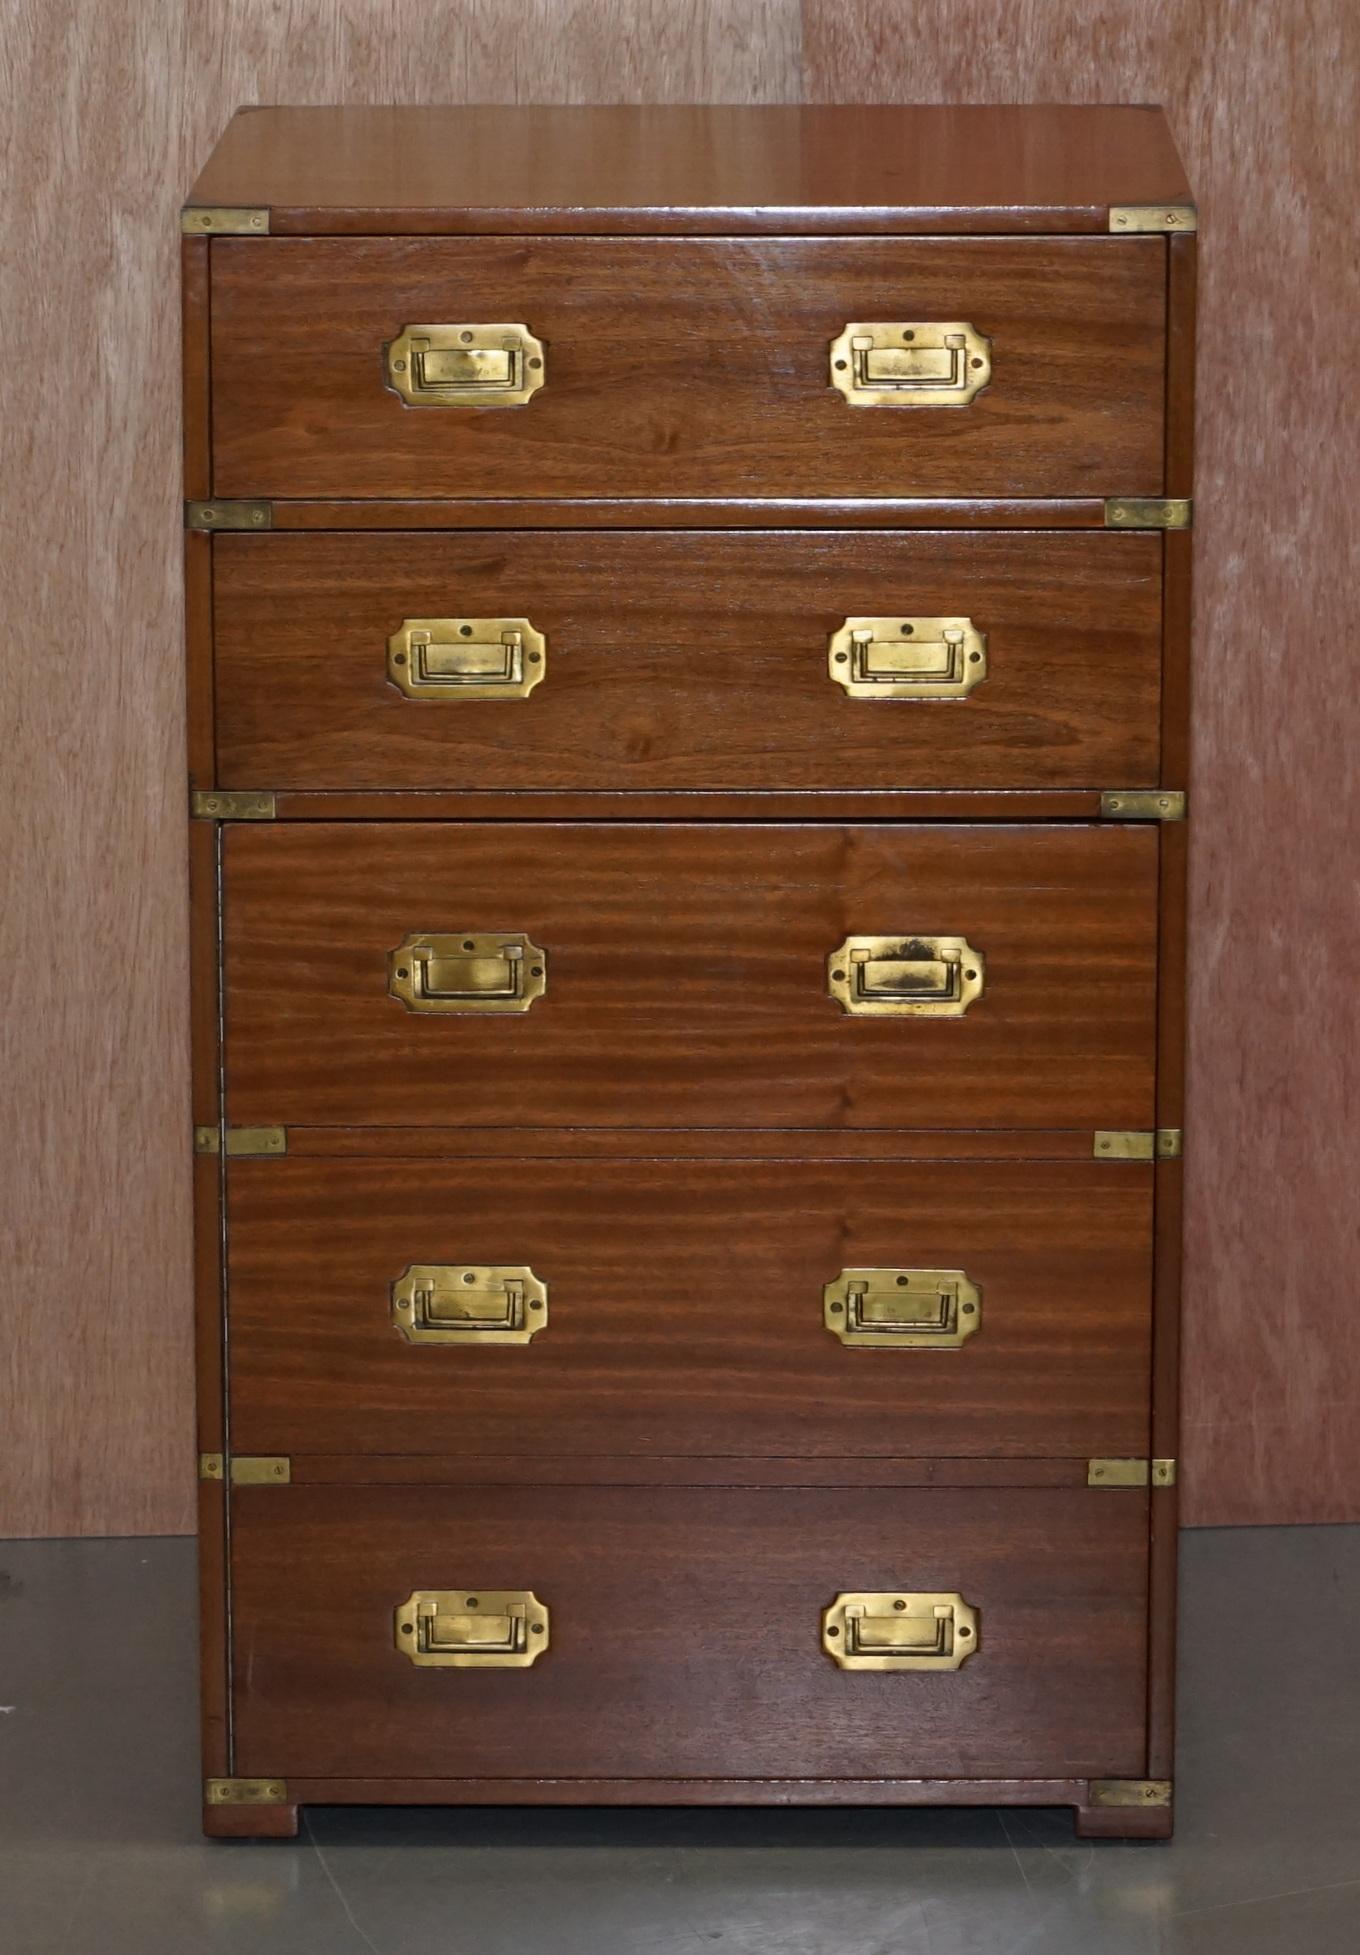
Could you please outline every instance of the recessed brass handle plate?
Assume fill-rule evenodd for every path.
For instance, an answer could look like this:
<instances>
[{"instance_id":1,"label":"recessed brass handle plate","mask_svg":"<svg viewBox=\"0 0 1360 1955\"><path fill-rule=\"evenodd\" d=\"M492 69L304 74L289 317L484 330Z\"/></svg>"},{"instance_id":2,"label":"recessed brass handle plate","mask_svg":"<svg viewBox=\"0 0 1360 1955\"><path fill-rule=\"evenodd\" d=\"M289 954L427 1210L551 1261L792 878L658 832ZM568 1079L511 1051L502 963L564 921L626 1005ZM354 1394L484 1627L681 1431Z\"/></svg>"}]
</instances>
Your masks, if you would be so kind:
<instances>
[{"instance_id":1,"label":"recessed brass handle plate","mask_svg":"<svg viewBox=\"0 0 1360 1955\"><path fill-rule=\"evenodd\" d=\"M840 1668L848 1670L956 1670L977 1650L979 1642L979 1613L956 1592L915 1593L887 1591L841 1593L822 1614L822 1648Z\"/></svg>"},{"instance_id":2,"label":"recessed brass handle plate","mask_svg":"<svg viewBox=\"0 0 1360 1955\"><path fill-rule=\"evenodd\" d=\"M406 618L388 641L388 677L408 699L446 701L526 698L546 675L546 638L525 618Z\"/></svg>"},{"instance_id":3,"label":"recessed brass handle plate","mask_svg":"<svg viewBox=\"0 0 1360 1955\"><path fill-rule=\"evenodd\" d=\"M981 1292L962 1270L930 1270L895 1268L844 1269L824 1290L824 1326L847 1346L881 1349L958 1349L981 1325Z\"/></svg>"},{"instance_id":4,"label":"recessed brass handle plate","mask_svg":"<svg viewBox=\"0 0 1360 1955\"><path fill-rule=\"evenodd\" d=\"M985 960L960 936L914 937L851 936L828 958L828 990L847 1014L960 1018L984 991Z\"/></svg>"},{"instance_id":5,"label":"recessed brass handle plate","mask_svg":"<svg viewBox=\"0 0 1360 1955\"><path fill-rule=\"evenodd\" d=\"M986 638L967 617L901 617L848 617L830 639L828 661L830 676L853 699L955 700L966 697L987 675Z\"/></svg>"},{"instance_id":6,"label":"recessed brass handle plate","mask_svg":"<svg viewBox=\"0 0 1360 1955\"><path fill-rule=\"evenodd\" d=\"M522 323L466 324L409 324L384 348L387 383L408 405L446 407L507 407L525 405L546 380L546 355L543 343Z\"/></svg>"},{"instance_id":7,"label":"recessed brass handle plate","mask_svg":"<svg viewBox=\"0 0 1360 1955\"><path fill-rule=\"evenodd\" d=\"M548 1314L547 1286L526 1266L410 1265L391 1286L392 1322L410 1343L481 1345L526 1344L546 1326Z\"/></svg>"},{"instance_id":8,"label":"recessed brass handle plate","mask_svg":"<svg viewBox=\"0 0 1360 1955\"><path fill-rule=\"evenodd\" d=\"M389 955L389 994L415 1013L523 1013L546 992L548 954L522 933L439 934L409 933Z\"/></svg>"},{"instance_id":9,"label":"recessed brass handle plate","mask_svg":"<svg viewBox=\"0 0 1360 1955\"><path fill-rule=\"evenodd\" d=\"M864 322L848 324L830 345L830 382L852 406L966 406L991 380L991 342L967 322Z\"/></svg>"},{"instance_id":10,"label":"recessed brass handle plate","mask_svg":"<svg viewBox=\"0 0 1360 1955\"><path fill-rule=\"evenodd\" d=\"M478 1668L487 1667L527 1668L546 1652L550 1641L550 1612L531 1591L459 1590L415 1591L395 1609L395 1648L418 1667Z\"/></svg>"}]
</instances>

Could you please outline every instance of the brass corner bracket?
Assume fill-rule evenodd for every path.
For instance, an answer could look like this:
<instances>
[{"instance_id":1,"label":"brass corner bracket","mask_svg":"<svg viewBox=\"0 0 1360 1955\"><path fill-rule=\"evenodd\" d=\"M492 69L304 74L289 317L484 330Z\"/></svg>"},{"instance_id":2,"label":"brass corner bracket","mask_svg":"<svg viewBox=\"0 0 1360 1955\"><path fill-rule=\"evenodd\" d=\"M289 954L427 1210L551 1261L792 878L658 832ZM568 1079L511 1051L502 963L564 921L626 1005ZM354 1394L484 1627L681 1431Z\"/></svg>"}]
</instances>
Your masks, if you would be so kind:
<instances>
[{"instance_id":1,"label":"brass corner bracket","mask_svg":"<svg viewBox=\"0 0 1360 1955\"><path fill-rule=\"evenodd\" d=\"M254 1805L283 1804L289 1802L286 1781L278 1778L207 1778L204 1783L204 1803L209 1806L222 1805Z\"/></svg>"},{"instance_id":2,"label":"brass corner bracket","mask_svg":"<svg viewBox=\"0 0 1360 1955\"><path fill-rule=\"evenodd\" d=\"M1187 815L1187 795L1183 790L1119 790L1101 792L1100 813L1102 819L1133 820L1184 821Z\"/></svg>"},{"instance_id":3,"label":"brass corner bracket","mask_svg":"<svg viewBox=\"0 0 1360 1955\"><path fill-rule=\"evenodd\" d=\"M184 505L184 523L188 531L266 531L273 527L273 503L268 500L210 500L187 500Z\"/></svg>"},{"instance_id":4,"label":"brass corner bracket","mask_svg":"<svg viewBox=\"0 0 1360 1955\"><path fill-rule=\"evenodd\" d=\"M1179 1159L1182 1153L1182 1129L1161 1128L1154 1130L1097 1130L1093 1137L1093 1158L1101 1160L1149 1161Z\"/></svg>"},{"instance_id":5,"label":"brass corner bracket","mask_svg":"<svg viewBox=\"0 0 1360 1955\"><path fill-rule=\"evenodd\" d=\"M1197 208L1191 204L1112 206L1109 212L1109 230L1113 234L1158 233L1193 233L1197 231Z\"/></svg>"},{"instance_id":6,"label":"brass corner bracket","mask_svg":"<svg viewBox=\"0 0 1360 1955\"><path fill-rule=\"evenodd\" d=\"M277 1486L290 1484L291 1478L291 1460L286 1456L230 1456L227 1463L228 1478L233 1486Z\"/></svg>"},{"instance_id":7,"label":"brass corner bracket","mask_svg":"<svg viewBox=\"0 0 1360 1955\"><path fill-rule=\"evenodd\" d=\"M247 1158L273 1158L287 1153L287 1129L283 1127L226 1127L225 1132L225 1152L228 1157ZM214 1126L199 1126L194 1129L194 1153L215 1155L222 1152L223 1132Z\"/></svg>"},{"instance_id":8,"label":"brass corner bracket","mask_svg":"<svg viewBox=\"0 0 1360 1955\"><path fill-rule=\"evenodd\" d=\"M1109 1458L1088 1459L1087 1486L1106 1490L1144 1487L1167 1488L1176 1485L1177 1465L1175 1459Z\"/></svg>"},{"instance_id":9,"label":"brass corner bracket","mask_svg":"<svg viewBox=\"0 0 1360 1955\"><path fill-rule=\"evenodd\" d=\"M264 235L270 232L270 210L265 207L212 207L192 205L181 208L180 219L181 232L186 235Z\"/></svg>"},{"instance_id":10,"label":"brass corner bracket","mask_svg":"<svg viewBox=\"0 0 1360 1955\"><path fill-rule=\"evenodd\" d=\"M276 812L275 796L270 791L251 791L206 790L194 792L191 796L191 814L193 818L221 820L273 820Z\"/></svg>"},{"instance_id":11,"label":"brass corner bracket","mask_svg":"<svg viewBox=\"0 0 1360 1955\"><path fill-rule=\"evenodd\" d=\"M1134 1780L1092 1780L1088 1786L1089 1801L1092 1806L1130 1808L1165 1808L1171 1806L1173 1798L1173 1782L1169 1780L1144 1781Z\"/></svg>"},{"instance_id":12,"label":"brass corner bracket","mask_svg":"<svg viewBox=\"0 0 1360 1955\"><path fill-rule=\"evenodd\" d=\"M286 1456L232 1456L221 1453L200 1453L198 1479L213 1482L228 1482L233 1485L286 1485L291 1483L291 1460Z\"/></svg>"},{"instance_id":13,"label":"brass corner bracket","mask_svg":"<svg viewBox=\"0 0 1360 1955\"><path fill-rule=\"evenodd\" d=\"M1189 498L1143 497L1112 497L1104 500L1104 524L1107 528L1145 530L1189 530L1192 526L1194 502Z\"/></svg>"}]
</instances>

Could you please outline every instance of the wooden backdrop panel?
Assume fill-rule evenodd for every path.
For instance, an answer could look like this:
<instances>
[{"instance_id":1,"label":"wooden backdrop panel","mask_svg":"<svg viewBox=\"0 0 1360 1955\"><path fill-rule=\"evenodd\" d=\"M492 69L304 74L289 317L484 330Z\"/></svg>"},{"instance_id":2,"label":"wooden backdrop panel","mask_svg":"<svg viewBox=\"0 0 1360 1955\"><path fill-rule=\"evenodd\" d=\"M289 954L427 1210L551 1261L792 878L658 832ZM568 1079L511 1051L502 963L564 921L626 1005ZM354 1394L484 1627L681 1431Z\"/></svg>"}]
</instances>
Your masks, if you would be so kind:
<instances>
[{"instance_id":1,"label":"wooden backdrop panel","mask_svg":"<svg viewBox=\"0 0 1360 1955\"><path fill-rule=\"evenodd\" d=\"M1355 657L1356 536L1348 471L1357 448L1355 340L1347 327L1360 300L1354 233L1360 58L1355 0L1315 0L1306 8L1265 0L1150 0L1136 8L1080 8L1055 0L805 0L804 87L807 100L1164 102L1202 209L1196 555L1196 652L1183 1466L1183 1515L1192 1523L1360 1520L1360 1208L1354 1181L1360 1150L1360 915L1356 871L1360 726L1346 664ZM1309 679L1304 644L1326 645L1332 676Z\"/></svg>"},{"instance_id":2,"label":"wooden backdrop panel","mask_svg":"<svg viewBox=\"0 0 1360 1955\"><path fill-rule=\"evenodd\" d=\"M0 325L15 356L0 365L0 420L6 448L0 587L9 640L0 683L0 782L6 885L0 929L6 1165L0 1188L4 1336L0 1351L0 1536L185 1532L193 1526L189 1199L177 309L179 203L233 109L244 101L788 100L797 96L798 0L474 0L420 7L378 0L354 10L339 0L100 0L8 0L0 82L6 221Z\"/></svg>"},{"instance_id":3,"label":"wooden backdrop panel","mask_svg":"<svg viewBox=\"0 0 1360 1955\"><path fill-rule=\"evenodd\" d=\"M1359 297L1352 239L1357 71L1352 0L1283 8L1266 0L1166 0L1089 14L1056 0L694 0L446 0L413 13L401 0L237 0L8 0L0 83L6 219L0 321L8 345L35 353L0 366L0 421L6 444L0 587L10 640L0 679L0 781L6 884L0 927L7 1160L0 1191L4 1335L0 1372L0 1535L179 1531L192 1525L189 1258L175 287L178 201L239 101L1164 100L1204 206L1197 617L1199 640L1187 1296L1186 1513L1196 1521L1360 1519L1360 1326L1354 1160L1357 1092L1354 708L1344 680L1355 557L1341 434L1356 393L1351 343L1340 334Z\"/></svg>"}]
</instances>

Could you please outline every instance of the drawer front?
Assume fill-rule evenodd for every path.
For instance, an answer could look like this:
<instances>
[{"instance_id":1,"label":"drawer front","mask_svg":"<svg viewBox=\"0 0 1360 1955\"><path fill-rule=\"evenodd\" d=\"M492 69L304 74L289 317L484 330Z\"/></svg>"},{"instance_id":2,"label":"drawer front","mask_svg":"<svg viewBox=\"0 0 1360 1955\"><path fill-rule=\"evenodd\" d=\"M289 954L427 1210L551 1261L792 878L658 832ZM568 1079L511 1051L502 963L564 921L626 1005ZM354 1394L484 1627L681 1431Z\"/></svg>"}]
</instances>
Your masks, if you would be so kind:
<instances>
[{"instance_id":1,"label":"drawer front","mask_svg":"<svg viewBox=\"0 0 1360 1955\"><path fill-rule=\"evenodd\" d=\"M226 1110L232 1123L501 1127L1147 1128L1152 1127L1158 840L1155 827L682 825L389 823L240 825L225 831ZM946 992L961 989L962 1015L883 1015L878 1001L919 983L955 1014ZM495 987L512 979L538 994L525 1010L504 1009ZM525 952L519 963L492 953L490 932L514 933ZM859 986L873 1009L849 1011L831 992ZM430 988L420 1010L407 1007L419 982ZM428 943L439 955L429 966L412 956ZM465 987L488 984L490 1009Z\"/></svg>"},{"instance_id":2,"label":"drawer front","mask_svg":"<svg viewBox=\"0 0 1360 1955\"><path fill-rule=\"evenodd\" d=\"M962 496L1156 495L1162 491L1166 250L1161 238L968 240L220 239L212 244L213 493L223 497ZM851 324L892 325L927 342L937 324L969 325L989 342L990 382L965 405L852 406L833 383L831 344ZM384 349L413 324L475 328L506 322L522 325L544 346L537 390L521 405L411 405L396 389L412 372L390 373Z\"/></svg>"},{"instance_id":3,"label":"drawer front","mask_svg":"<svg viewBox=\"0 0 1360 1955\"><path fill-rule=\"evenodd\" d=\"M326 1489L295 1486L234 1494L231 1550L236 1768L241 1775L471 1777L910 1777L1139 1776L1145 1767L1147 1495L1070 1490L702 1491L687 1489ZM957 1594L974 1613L975 1651L955 1669L841 1669L825 1651L822 1614L842 1595L893 1595ZM428 1641L452 1653L476 1636L467 1597L499 1614L506 1590L535 1597L532 1620L546 1623L542 1654L529 1664L458 1667L412 1662L395 1611L416 1594L445 1596ZM864 1642L888 1640L893 1617L874 1608L864 1617ZM488 1642L504 1635L505 1616L487 1626Z\"/></svg>"},{"instance_id":4,"label":"drawer front","mask_svg":"<svg viewBox=\"0 0 1360 1955\"><path fill-rule=\"evenodd\" d=\"M1156 783L1159 764L1162 541L1140 534L503 533L219 536L213 548L219 784L270 788L694 789L1106 788ZM534 667L515 669L517 620L525 620L547 640ZM433 622L432 651L400 637L409 620ZM431 661L423 678L412 676L412 656Z\"/></svg>"},{"instance_id":5,"label":"drawer front","mask_svg":"<svg viewBox=\"0 0 1360 1955\"><path fill-rule=\"evenodd\" d=\"M751 1161L289 1160L229 1163L228 1259L233 1444L244 1453L783 1458L1131 1456L1145 1450L1150 1373L1151 1165ZM525 1305L525 1270L547 1290Z\"/></svg>"}]
</instances>

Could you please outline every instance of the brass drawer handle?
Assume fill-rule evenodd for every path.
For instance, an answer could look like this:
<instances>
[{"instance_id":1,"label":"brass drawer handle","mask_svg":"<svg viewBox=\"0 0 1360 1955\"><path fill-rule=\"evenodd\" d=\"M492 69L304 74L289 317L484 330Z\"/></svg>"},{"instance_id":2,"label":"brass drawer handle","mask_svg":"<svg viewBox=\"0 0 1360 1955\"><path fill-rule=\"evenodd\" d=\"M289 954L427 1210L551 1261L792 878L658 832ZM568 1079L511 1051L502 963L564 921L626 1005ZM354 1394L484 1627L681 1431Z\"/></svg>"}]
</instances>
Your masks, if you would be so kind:
<instances>
[{"instance_id":1,"label":"brass drawer handle","mask_svg":"<svg viewBox=\"0 0 1360 1955\"><path fill-rule=\"evenodd\" d=\"M981 1326L981 1292L962 1270L930 1270L895 1268L844 1269L824 1290L824 1324L843 1344L857 1348L956 1349Z\"/></svg>"},{"instance_id":2,"label":"brass drawer handle","mask_svg":"<svg viewBox=\"0 0 1360 1955\"><path fill-rule=\"evenodd\" d=\"M850 1015L899 1015L961 1018L984 990L985 960L962 937L942 936L918 938L851 936L828 958L828 986L831 997Z\"/></svg>"},{"instance_id":3,"label":"brass drawer handle","mask_svg":"<svg viewBox=\"0 0 1360 1955\"><path fill-rule=\"evenodd\" d=\"M389 994L415 1013L523 1013L547 990L547 953L522 933L432 934L410 932L389 955Z\"/></svg>"},{"instance_id":4,"label":"brass drawer handle","mask_svg":"<svg viewBox=\"0 0 1360 1955\"><path fill-rule=\"evenodd\" d=\"M848 1670L957 1670L979 1647L979 1614L959 1593L842 1592L822 1615L822 1648L840 1668Z\"/></svg>"},{"instance_id":5,"label":"brass drawer handle","mask_svg":"<svg viewBox=\"0 0 1360 1955\"><path fill-rule=\"evenodd\" d=\"M966 406L991 380L991 342L966 321L943 322L873 322L848 324L830 346L830 382L852 406Z\"/></svg>"},{"instance_id":6,"label":"brass drawer handle","mask_svg":"<svg viewBox=\"0 0 1360 1955\"><path fill-rule=\"evenodd\" d=\"M522 323L489 324L408 324L384 349L388 384L409 406L443 406L504 407L524 405L546 381L545 346Z\"/></svg>"},{"instance_id":7,"label":"brass drawer handle","mask_svg":"<svg viewBox=\"0 0 1360 1955\"><path fill-rule=\"evenodd\" d=\"M548 1323L547 1287L528 1266L410 1265L391 1286L393 1323L409 1343L500 1345L528 1343Z\"/></svg>"},{"instance_id":8,"label":"brass drawer handle","mask_svg":"<svg viewBox=\"0 0 1360 1955\"><path fill-rule=\"evenodd\" d=\"M409 699L446 701L526 698L546 675L546 638L525 618L414 618L405 620L388 641L388 677Z\"/></svg>"},{"instance_id":9,"label":"brass drawer handle","mask_svg":"<svg viewBox=\"0 0 1360 1955\"><path fill-rule=\"evenodd\" d=\"M395 1644L398 1651L420 1667L529 1667L549 1648L550 1612L531 1591L459 1590L415 1591L395 1609Z\"/></svg>"},{"instance_id":10,"label":"brass drawer handle","mask_svg":"<svg viewBox=\"0 0 1360 1955\"><path fill-rule=\"evenodd\" d=\"M987 677L986 638L968 618L848 617L829 642L829 675L853 699L957 700L965 697Z\"/></svg>"}]
</instances>

